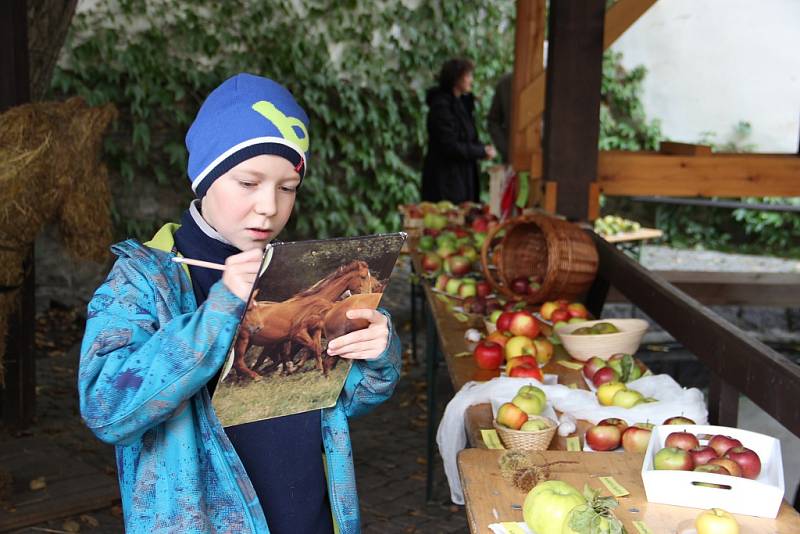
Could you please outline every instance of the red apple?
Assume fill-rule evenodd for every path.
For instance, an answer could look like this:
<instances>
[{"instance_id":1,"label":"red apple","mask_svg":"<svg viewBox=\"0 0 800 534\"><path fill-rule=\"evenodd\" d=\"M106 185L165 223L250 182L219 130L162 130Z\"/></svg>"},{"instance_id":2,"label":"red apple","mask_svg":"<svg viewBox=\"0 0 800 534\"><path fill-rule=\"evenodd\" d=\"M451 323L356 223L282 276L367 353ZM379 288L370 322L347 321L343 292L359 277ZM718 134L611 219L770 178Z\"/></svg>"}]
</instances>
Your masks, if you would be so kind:
<instances>
[{"instance_id":1,"label":"red apple","mask_svg":"<svg viewBox=\"0 0 800 534\"><path fill-rule=\"evenodd\" d=\"M700 466L706 464L711 460L717 458L717 455L713 448L706 446L698 446L689 450L689 452L695 465Z\"/></svg>"},{"instance_id":2,"label":"red apple","mask_svg":"<svg viewBox=\"0 0 800 534\"><path fill-rule=\"evenodd\" d=\"M568 311L560 308L552 312L550 320L554 323L561 322L566 322L570 319L570 315Z\"/></svg>"},{"instance_id":3,"label":"red apple","mask_svg":"<svg viewBox=\"0 0 800 534\"><path fill-rule=\"evenodd\" d=\"M564 299L559 299L555 301L555 302L559 309L567 310L570 303L568 300Z\"/></svg>"},{"instance_id":4,"label":"red apple","mask_svg":"<svg viewBox=\"0 0 800 534\"><path fill-rule=\"evenodd\" d=\"M545 302L541 305L540 312L541 316L546 320L551 320L551 316L554 311L558 309L557 303L547 301L549 302Z\"/></svg>"},{"instance_id":5,"label":"red apple","mask_svg":"<svg viewBox=\"0 0 800 534\"><path fill-rule=\"evenodd\" d=\"M485 340L478 343L473 353L475 360L477 366L482 369L498 369L504 360L503 347L497 343Z\"/></svg>"},{"instance_id":6,"label":"red apple","mask_svg":"<svg viewBox=\"0 0 800 534\"><path fill-rule=\"evenodd\" d=\"M730 459L726 458L715 458L708 461L708 464L719 465L723 467L728 471L731 476L742 477L742 470L738 463Z\"/></svg>"},{"instance_id":7,"label":"red apple","mask_svg":"<svg viewBox=\"0 0 800 534\"><path fill-rule=\"evenodd\" d=\"M476 232L486 232L488 229L488 220L484 217L480 216L473 219L471 226L472 230Z\"/></svg>"},{"instance_id":8,"label":"red apple","mask_svg":"<svg viewBox=\"0 0 800 534\"><path fill-rule=\"evenodd\" d=\"M488 296L491 292L491 287L489 283L485 280L481 280L476 283L476 290L478 296L484 298Z\"/></svg>"},{"instance_id":9,"label":"red apple","mask_svg":"<svg viewBox=\"0 0 800 534\"><path fill-rule=\"evenodd\" d=\"M740 441L729 436L721 435L714 435L709 441L708 445L714 449L719 457L723 457L729 449L735 447L740 447L743 445Z\"/></svg>"},{"instance_id":10,"label":"red apple","mask_svg":"<svg viewBox=\"0 0 800 534\"><path fill-rule=\"evenodd\" d=\"M704 464L702 465L698 465L692 470L698 472L706 472L723 475L731 475L726 468L720 465L716 464Z\"/></svg>"},{"instance_id":11,"label":"red apple","mask_svg":"<svg viewBox=\"0 0 800 534\"><path fill-rule=\"evenodd\" d=\"M509 325L509 331L516 336L525 336L532 339L537 337L539 334L539 327L537 322L533 315L527 311L523 310L515 313Z\"/></svg>"},{"instance_id":12,"label":"red apple","mask_svg":"<svg viewBox=\"0 0 800 534\"><path fill-rule=\"evenodd\" d=\"M598 388L602 385L609 382L618 382L620 377L616 371L610 367L604 367L597 370L594 374L592 378L592 382L594 386Z\"/></svg>"},{"instance_id":13,"label":"red apple","mask_svg":"<svg viewBox=\"0 0 800 534\"><path fill-rule=\"evenodd\" d=\"M752 450L741 446L737 446L729 449L723 457L735 461L741 468L742 476L749 479L756 479L760 473L761 469L761 462L759 456Z\"/></svg>"},{"instance_id":14,"label":"red apple","mask_svg":"<svg viewBox=\"0 0 800 534\"><path fill-rule=\"evenodd\" d=\"M574 302L567 306L567 310L571 317L588 318L588 311L583 304L578 302Z\"/></svg>"},{"instance_id":15,"label":"red apple","mask_svg":"<svg viewBox=\"0 0 800 534\"><path fill-rule=\"evenodd\" d=\"M682 470L691 471L694 467L693 461L688 451L675 447L667 447L658 451L655 456L653 461L655 470Z\"/></svg>"},{"instance_id":16,"label":"red apple","mask_svg":"<svg viewBox=\"0 0 800 534\"><path fill-rule=\"evenodd\" d=\"M613 450L619 447L621 442L621 433L618 427L613 425L595 425L587 430L585 437L586 442L594 451L608 451Z\"/></svg>"},{"instance_id":17,"label":"red apple","mask_svg":"<svg viewBox=\"0 0 800 534\"><path fill-rule=\"evenodd\" d=\"M509 327L516 313L517 312L511 311L506 311L497 318L496 324L496 328L502 332L509 332Z\"/></svg>"},{"instance_id":18,"label":"red apple","mask_svg":"<svg viewBox=\"0 0 800 534\"><path fill-rule=\"evenodd\" d=\"M625 429L621 439L623 448L627 452L642 453L646 452L652 432L651 430L635 426L632 426Z\"/></svg>"},{"instance_id":19,"label":"red apple","mask_svg":"<svg viewBox=\"0 0 800 534\"><path fill-rule=\"evenodd\" d=\"M540 382L542 382L544 378L542 373L538 365L520 364L511 369L507 376L513 377L532 378Z\"/></svg>"},{"instance_id":20,"label":"red apple","mask_svg":"<svg viewBox=\"0 0 800 534\"><path fill-rule=\"evenodd\" d=\"M695 435L687 432L672 432L667 437L665 441L665 447L671 448L672 447L676 447L688 451L699 446L699 441Z\"/></svg>"},{"instance_id":21,"label":"red apple","mask_svg":"<svg viewBox=\"0 0 800 534\"><path fill-rule=\"evenodd\" d=\"M520 295L527 295L529 291L529 283L527 278L523 277L519 277L512 280L509 285L511 291Z\"/></svg>"},{"instance_id":22,"label":"red apple","mask_svg":"<svg viewBox=\"0 0 800 534\"><path fill-rule=\"evenodd\" d=\"M517 430L528 420L528 415L521 409L515 405L509 402L507 402L499 407L497 415L497 423L504 426Z\"/></svg>"},{"instance_id":23,"label":"red apple","mask_svg":"<svg viewBox=\"0 0 800 534\"><path fill-rule=\"evenodd\" d=\"M507 360L506 372L510 373L513 368L519 365L524 365L537 366L538 368L536 357L529 355L524 355L520 356L513 357Z\"/></svg>"},{"instance_id":24,"label":"red apple","mask_svg":"<svg viewBox=\"0 0 800 534\"><path fill-rule=\"evenodd\" d=\"M422 269L428 272L434 272L440 270L442 266L442 260L440 256L434 252L427 252L423 257L421 261Z\"/></svg>"},{"instance_id":25,"label":"red apple","mask_svg":"<svg viewBox=\"0 0 800 534\"><path fill-rule=\"evenodd\" d=\"M602 420L597 423L597 426L605 426L603 425L617 426L622 434L629 427L625 420L619 418L615 418L607 418Z\"/></svg>"},{"instance_id":26,"label":"red apple","mask_svg":"<svg viewBox=\"0 0 800 534\"><path fill-rule=\"evenodd\" d=\"M695 425L696 423L692 420L686 417L682 416L675 416L664 420L663 425Z\"/></svg>"},{"instance_id":27,"label":"red apple","mask_svg":"<svg viewBox=\"0 0 800 534\"><path fill-rule=\"evenodd\" d=\"M598 357L593 357L586 361L583 367L583 373L587 379L592 380L593 377L598 370L607 366L605 361Z\"/></svg>"}]
</instances>

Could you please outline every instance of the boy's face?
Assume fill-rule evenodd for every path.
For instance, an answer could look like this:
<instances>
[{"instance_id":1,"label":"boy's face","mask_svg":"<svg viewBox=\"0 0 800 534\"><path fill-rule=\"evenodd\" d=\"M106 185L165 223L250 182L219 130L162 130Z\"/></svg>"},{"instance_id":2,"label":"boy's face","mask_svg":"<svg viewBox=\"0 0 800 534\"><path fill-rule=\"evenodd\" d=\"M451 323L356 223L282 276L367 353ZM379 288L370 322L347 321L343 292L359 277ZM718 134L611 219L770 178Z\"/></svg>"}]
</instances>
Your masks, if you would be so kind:
<instances>
[{"instance_id":1,"label":"boy's face","mask_svg":"<svg viewBox=\"0 0 800 534\"><path fill-rule=\"evenodd\" d=\"M202 214L204 219L218 232L236 247L243 251L255 248L264 248L284 227L293 209L297 187L300 183L300 177L290 162L284 158L273 155L260 155L240 163L214 181L202 200Z\"/></svg>"}]
</instances>

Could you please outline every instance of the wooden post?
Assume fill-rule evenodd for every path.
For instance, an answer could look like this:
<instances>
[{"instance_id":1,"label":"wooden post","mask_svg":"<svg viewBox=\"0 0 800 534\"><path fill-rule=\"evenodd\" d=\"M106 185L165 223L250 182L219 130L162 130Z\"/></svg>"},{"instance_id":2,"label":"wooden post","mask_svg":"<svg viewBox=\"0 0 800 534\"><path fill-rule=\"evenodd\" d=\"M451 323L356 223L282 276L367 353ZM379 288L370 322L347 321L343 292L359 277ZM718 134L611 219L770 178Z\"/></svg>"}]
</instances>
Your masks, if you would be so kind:
<instances>
[{"instance_id":1,"label":"wooden post","mask_svg":"<svg viewBox=\"0 0 800 534\"><path fill-rule=\"evenodd\" d=\"M7 347L4 359L5 371L5 384L2 390L0 409L4 423L9 427L24 428L31 423L35 410L35 360L33 347L35 323L35 284L33 246L31 246L23 265L24 278L18 294L17 305L9 314ZM0 112L29 100L29 72L27 30L27 0L8 0L0 4ZM18 288L4 288L12 291Z\"/></svg>"},{"instance_id":2,"label":"wooden post","mask_svg":"<svg viewBox=\"0 0 800 534\"><path fill-rule=\"evenodd\" d=\"M545 180L558 182L557 212L572 220L586 220L588 215L590 184L596 180L598 155L600 94L601 85L605 0L560 0L550 4L548 59L548 70L546 82L546 101L544 119L544 151L543 172Z\"/></svg>"}]
</instances>

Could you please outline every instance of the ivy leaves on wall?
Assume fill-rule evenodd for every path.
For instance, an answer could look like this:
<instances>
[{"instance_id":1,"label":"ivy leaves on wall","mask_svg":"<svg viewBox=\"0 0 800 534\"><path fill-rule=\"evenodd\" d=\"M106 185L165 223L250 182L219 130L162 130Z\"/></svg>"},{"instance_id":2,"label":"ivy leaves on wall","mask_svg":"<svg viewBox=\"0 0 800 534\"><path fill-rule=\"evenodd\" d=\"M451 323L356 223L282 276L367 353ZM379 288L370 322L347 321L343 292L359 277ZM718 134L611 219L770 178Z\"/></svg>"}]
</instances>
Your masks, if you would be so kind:
<instances>
[{"instance_id":1,"label":"ivy leaves on wall","mask_svg":"<svg viewBox=\"0 0 800 534\"><path fill-rule=\"evenodd\" d=\"M181 0L119 0L97 3L76 15L53 84L54 93L82 95L91 105L112 101L121 110L121 119L106 144L106 160L114 174L133 190L141 180L167 187L187 188L184 134L206 94L227 77L243 71L272 77L289 87L311 119L311 154L309 173L297 201L291 235L316 237L393 230L401 225L396 205L418 200L418 184L425 139L424 93L444 60L462 54L475 60L478 125L482 128L494 81L511 68L513 61L514 2L478 2L411 0L396 2L313 0L242 0L219 2ZM185 206L175 206L175 217Z\"/></svg>"}]
</instances>

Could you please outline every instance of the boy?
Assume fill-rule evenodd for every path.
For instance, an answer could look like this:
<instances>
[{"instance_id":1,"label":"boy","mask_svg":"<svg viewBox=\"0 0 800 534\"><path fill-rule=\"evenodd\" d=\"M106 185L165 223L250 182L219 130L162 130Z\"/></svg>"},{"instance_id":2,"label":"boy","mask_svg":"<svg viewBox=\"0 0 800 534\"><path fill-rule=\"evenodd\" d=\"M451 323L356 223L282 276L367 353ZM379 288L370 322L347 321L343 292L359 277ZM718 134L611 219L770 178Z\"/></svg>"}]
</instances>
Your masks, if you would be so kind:
<instances>
[{"instance_id":1,"label":"boy","mask_svg":"<svg viewBox=\"0 0 800 534\"><path fill-rule=\"evenodd\" d=\"M81 354L79 385L81 413L86 425L102 440L115 445L126 532L332 533L335 527L343 534L361 531L347 418L364 413L390 396L399 377L400 347L387 313L373 310L352 310L348 316L366 318L371 326L330 341L327 352L355 360L336 407L222 429L209 401L256 275L265 245L282 230L292 211L297 190L306 171L308 146L307 116L283 86L264 78L241 73L222 83L204 102L186 137L189 154L188 172L196 197L179 225L167 224L146 245L131 239L112 247L119 258L90 303ZM170 260L176 255L225 264L224 273L199 267L182 267Z\"/></svg>"}]
</instances>

